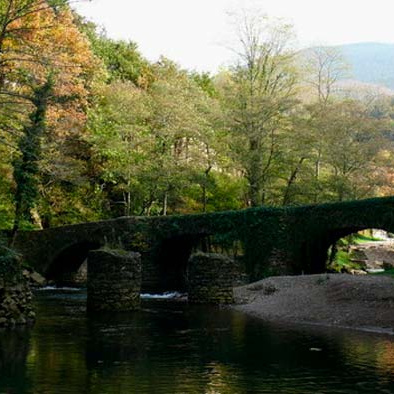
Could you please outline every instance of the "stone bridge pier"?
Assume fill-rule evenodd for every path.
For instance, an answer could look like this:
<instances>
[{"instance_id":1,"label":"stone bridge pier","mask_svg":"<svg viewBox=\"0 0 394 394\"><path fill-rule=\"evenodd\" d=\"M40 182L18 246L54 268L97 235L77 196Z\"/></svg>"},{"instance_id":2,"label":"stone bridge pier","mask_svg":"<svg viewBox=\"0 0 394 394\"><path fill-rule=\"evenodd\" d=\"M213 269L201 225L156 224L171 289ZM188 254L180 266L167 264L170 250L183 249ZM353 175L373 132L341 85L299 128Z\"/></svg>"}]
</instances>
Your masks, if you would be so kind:
<instances>
[{"instance_id":1,"label":"stone bridge pier","mask_svg":"<svg viewBox=\"0 0 394 394\"><path fill-rule=\"evenodd\" d=\"M88 255L87 307L88 311L100 311L117 312L130 311L138 309L140 305L141 282L142 278L141 271L141 257L139 253L129 252L121 250L100 249L91 251Z\"/></svg>"},{"instance_id":2,"label":"stone bridge pier","mask_svg":"<svg viewBox=\"0 0 394 394\"><path fill-rule=\"evenodd\" d=\"M102 249L90 251L88 255L87 307L88 312L120 312L133 311L139 309L142 278L141 256L139 253L103 248ZM222 255L202 253L192 254L188 262L187 278L188 302L194 304L228 304L233 302L234 261Z\"/></svg>"},{"instance_id":3,"label":"stone bridge pier","mask_svg":"<svg viewBox=\"0 0 394 394\"><path fill-rule=\"evenodd\" d=\"M233 303L234 261L223 255L215 254L198 253L191 256L189 262L187 279L188 297L189 303L200 304L229 304Z\"/></svg>"}]
</instances>

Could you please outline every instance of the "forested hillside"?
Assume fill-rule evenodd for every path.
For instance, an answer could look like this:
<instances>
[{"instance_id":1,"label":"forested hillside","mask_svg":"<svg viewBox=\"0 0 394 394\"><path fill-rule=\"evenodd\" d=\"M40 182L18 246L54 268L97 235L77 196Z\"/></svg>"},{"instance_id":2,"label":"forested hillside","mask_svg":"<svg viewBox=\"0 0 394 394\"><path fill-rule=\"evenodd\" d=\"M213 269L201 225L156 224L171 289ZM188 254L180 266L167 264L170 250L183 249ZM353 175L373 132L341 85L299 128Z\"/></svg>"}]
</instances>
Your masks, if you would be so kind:
<instances>
[{"instance_id":1,"label":"forested hillside","mask_svg":"<svg viewBox=\"0 0 394 394\"><path fill-rule=\"evenodd\" d=\"M214 75L183 70L169 59L163 58L155 63L148 62L138 50L137 43L114 40L73 12L65 1L15 0L0 2L0 178L0 229L38 228L131 215L159 215L205 212L263 205L286 205L337 201L392 194L393 165L394 103L386 97L376 97L372 100L352 100L335 97L333 86L343 75L344 65L335 49L310 50L301 60L291 44L294 37L291 27L262 18L245 18L239 27L239 57L236 63Z\"/></svg>"}]
</instances>

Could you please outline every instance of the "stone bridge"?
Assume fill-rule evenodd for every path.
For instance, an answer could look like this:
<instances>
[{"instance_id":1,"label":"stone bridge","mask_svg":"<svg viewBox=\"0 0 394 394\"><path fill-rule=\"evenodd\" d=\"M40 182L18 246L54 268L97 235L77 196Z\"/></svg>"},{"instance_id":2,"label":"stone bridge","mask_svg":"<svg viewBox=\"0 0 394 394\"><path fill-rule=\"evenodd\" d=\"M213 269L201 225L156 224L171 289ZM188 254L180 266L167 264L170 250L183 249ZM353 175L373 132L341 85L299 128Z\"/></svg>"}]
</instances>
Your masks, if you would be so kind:
<instances>
[{"instance_id":1,"label":"stone bridge","mask_svg":"<svg viewBox=\"0 0 394 394\"><path fill-rule=\"evenodd\" d=\"M75 272L86 258L89 251L105 245L141 253L142 259L142 281L143 291L154 291L180 289L185 288L185 273L188 260L194 250L211 251L233 255L245 271L251 281L270 275L310 273L320 273L325 271L328 247L344 236L363 229L376 228L394 232L394 197L389 197L349 202L281 208L255 208L243 210L205 214L162 217L124 217L111 220L73 225L38 231L20 232L16 237L15 246L27 262L39 272L54 280L61 278L63 274Z\"/></svg>"}]
</instances>

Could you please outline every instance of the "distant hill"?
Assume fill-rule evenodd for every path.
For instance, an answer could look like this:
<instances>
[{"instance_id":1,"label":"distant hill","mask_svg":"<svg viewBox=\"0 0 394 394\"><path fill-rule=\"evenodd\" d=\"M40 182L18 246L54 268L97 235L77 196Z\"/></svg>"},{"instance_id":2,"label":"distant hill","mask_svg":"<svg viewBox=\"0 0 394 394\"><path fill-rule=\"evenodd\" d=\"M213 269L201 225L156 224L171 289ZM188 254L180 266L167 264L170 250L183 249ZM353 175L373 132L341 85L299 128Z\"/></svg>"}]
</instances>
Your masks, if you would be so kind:
<instances>
[{"instance_id":1,"label":"distant hill","mask_svg":"<svg viewBox=\"0 0 394 394\"><path fill-rule=\"evenodd\" d=\"M359 43L355 44L352 44L337 46L342 52L346 60L349 64L351 68L350 74L350 79L359 81L371 84L384 86L390 89L394 90L394 44L376 43Z\"/></svg>"}]
</instances>

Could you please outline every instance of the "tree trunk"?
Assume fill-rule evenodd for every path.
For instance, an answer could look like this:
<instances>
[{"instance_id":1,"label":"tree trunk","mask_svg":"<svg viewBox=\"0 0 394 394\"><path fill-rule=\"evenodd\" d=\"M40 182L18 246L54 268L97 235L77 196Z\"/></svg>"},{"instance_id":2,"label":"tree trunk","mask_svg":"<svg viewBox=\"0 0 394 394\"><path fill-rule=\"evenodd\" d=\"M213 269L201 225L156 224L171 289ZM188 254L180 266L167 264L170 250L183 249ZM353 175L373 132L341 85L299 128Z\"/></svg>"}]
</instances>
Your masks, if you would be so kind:
<instances>
[{"instance_id":1,"label":"tree trunk","mask_svg":"<svg viewBox=\"0 0 394 394\"><path fill-rule=\"evenodd\" d=\"M288 205L290 202L290 193L291 187L296 180L297 176L302 164L305 159L306 158L302 157L297 164L296 168L293 170L287 182L287 184L282 203L283 206Z\"/></svg>"},{"instance_id":2,"label":"tree trunk","mask_svg":"<svg viewBox=\"0 0 394 394\"><path fill-rule=\"evenodd\" d=\"M163 216L167 216L167 212L168 200L168 191L166 191L164 195L163 204Z\"/></svg>"},{"instance_id":3,"label":"tree trunk","mask_svg":"<svg viewBox=\"0 0 394 394\"><path fill-rule=\"evenodd\" d=\"M207 201L207 188L208 184L209 174L212 168L211 164L204 172L205 178L202 187L203 197L202 195L203 203L203 212L206 213Z\"/></svg>"}]
</instances>

